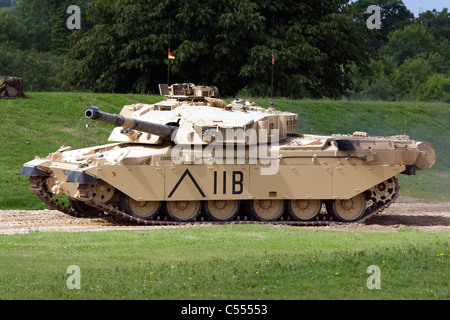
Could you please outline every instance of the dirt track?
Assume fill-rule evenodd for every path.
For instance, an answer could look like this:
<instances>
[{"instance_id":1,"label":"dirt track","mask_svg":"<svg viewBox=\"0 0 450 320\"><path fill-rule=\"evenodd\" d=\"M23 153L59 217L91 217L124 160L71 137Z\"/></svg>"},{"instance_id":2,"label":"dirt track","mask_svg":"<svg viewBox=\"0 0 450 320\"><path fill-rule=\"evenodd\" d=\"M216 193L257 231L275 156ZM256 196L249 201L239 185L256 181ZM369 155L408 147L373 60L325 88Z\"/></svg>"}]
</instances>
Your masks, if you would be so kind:
<instances>
[{"instance_id":1,"label":"dirt track","mask_svg":"<svg viewBox=\"0 0 450 320\"><path fill-rule=\"evenodd\" d=\"M403 202L395 203L382 212L363 223L359 224L358 223L343 225L320 227L326 229L349 230L369 231L388 232L407 227L433 232L441 232L450 231L450 203L446 202L434 203L426 203L416 202L412 199L407 199L408 202ZM122 229L140 229L163 228L170 228L170 226L165 227L153 226L144 227L142 226L122 226L117 224L110 218L102 218L86 219L70 217L58 211L46 210L31 211L19 210L0 210L0 234L26 233L37 231L68 231L72 232L79 231L92 231Z\"/></svg>"}]
</instances>

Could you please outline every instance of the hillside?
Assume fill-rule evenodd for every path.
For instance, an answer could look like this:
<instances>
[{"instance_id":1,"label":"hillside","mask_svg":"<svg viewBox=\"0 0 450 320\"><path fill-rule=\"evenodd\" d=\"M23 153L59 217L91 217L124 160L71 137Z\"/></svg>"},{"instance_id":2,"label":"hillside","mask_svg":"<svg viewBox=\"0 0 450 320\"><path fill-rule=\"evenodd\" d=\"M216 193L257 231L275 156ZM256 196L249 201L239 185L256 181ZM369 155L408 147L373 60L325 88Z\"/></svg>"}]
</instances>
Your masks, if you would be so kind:
<instances>
[{"instance_id":1,"label":"hillside","mask_svg":"<svg viewBox=\"0 0 450 320\"><path fill-rule=\"evenodd\" d=\"M2 152L0 154L0 209L41 209L46 207L30 191L27 177L19 175L22 164L32 159L37 155L44 156L56 150L62 145L71 145L74 149L99 144L104 144L111 130L110 126L98 122L87 128L85 123L91 123L83 115L86 106L93 105L107 112L114 113L120 111L123 105L140 102L153 103L160 100L159 96L128 94L60 93L26 93L27 99L0 100L2 112L0 144ZM349 133L356 131L365 131L372 135L392 135L405 133L415 140L431 142L437 151L438 159L434 167L415 176L400 175L401 194L433 201L450 201L449 166L450 104L436 103L339 101L327 100L299 100L275 99L275 104L278 109L299 113L299 132L316 134ZM256 105L269 106L270 99L255 99Z\"/></svg>"}]
</instances>

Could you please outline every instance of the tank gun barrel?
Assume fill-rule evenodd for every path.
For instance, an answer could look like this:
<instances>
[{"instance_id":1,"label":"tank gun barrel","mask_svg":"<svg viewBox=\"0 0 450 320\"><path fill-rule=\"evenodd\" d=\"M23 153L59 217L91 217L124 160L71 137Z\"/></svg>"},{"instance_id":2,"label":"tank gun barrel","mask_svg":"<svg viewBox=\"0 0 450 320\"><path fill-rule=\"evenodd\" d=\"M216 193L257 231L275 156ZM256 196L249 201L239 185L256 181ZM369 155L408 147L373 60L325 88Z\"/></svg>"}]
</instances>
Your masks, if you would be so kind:
<instances>
[{"instance_id":1,"label":"tank gun barrel","mask_svg":"<svg viewBox=\"0 0 450 320\"><path fill-rule=\"evenodd\" d=\"M90 119L106 123L111 124L117 127L122 127L128 129L133 129L139 131L148 133L159 136L167 140L171 140L171 136L173 131L177 129L177 127L168 125L158 124L133 118L128 117L118 114L112 114L104 112L99 111L97 107L89 106L85 112L85 116Z\"/></svg>"}]
</instances>

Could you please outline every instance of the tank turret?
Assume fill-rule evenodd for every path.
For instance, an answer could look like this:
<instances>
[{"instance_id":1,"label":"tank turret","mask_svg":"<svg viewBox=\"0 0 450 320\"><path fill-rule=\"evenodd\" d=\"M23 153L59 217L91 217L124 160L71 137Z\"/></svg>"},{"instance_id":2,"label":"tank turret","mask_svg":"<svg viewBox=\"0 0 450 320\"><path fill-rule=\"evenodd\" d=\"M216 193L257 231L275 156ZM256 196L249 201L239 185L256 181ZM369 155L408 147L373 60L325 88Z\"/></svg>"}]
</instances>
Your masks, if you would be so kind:
<instances>
[{"instance_id":1,"label":"tank turret","mask_svg":"<svg viewBox=\"0 0 450 320\"><path fill-rule=\"evenodd\" d=\"M236 99L230 103L215 97L219 91L213 86L196 86L192 84L175 84L160 91L167 93L164 100L153 105L143 104L137 104L123 107L121 113L117 115L105 113L92 106L88 107L85 112L85 116L90 119L108 123L119 128L114 129L109 138L110 141L147 143L152 144L160 144L165 140L171 140L174 144L205 145L213 143L250 145L285 140L289 133L297 130L297 114L278 111L272 106L267 109L256 106L248 100Z\"/></svg>"}]
</instances>

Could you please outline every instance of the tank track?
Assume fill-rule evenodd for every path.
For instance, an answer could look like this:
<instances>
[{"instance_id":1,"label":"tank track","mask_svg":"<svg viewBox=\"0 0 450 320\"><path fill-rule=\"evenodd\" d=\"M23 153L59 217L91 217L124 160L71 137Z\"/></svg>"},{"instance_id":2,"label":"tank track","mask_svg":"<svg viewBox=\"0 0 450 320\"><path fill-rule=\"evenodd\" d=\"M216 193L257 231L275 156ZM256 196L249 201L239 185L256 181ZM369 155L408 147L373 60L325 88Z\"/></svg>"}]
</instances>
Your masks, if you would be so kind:
<instances>
[{"instance_id":1,"label":"tank track","mask_svg":"<svg viewBox=\"0 0 450 320\"><path fill-rule=\"evenodd\" d=\"M48 191L47 187L45 183L45 177L39 176L30 176L30 188L37 197L42 201L48 205L51 210L57 210L74 217L80 217L85 218L90 217L69 207L64 204L59 202L58 199L54 199L52 193Z\"/></svg>"},{"instance_id":2,"label":"tank track","mask_svg":"<svg viewBox=\"0 0 450 320\"><path fill-rule=\"evenodd\" d=\"M157 215L155 220L149 220L141 219L126 213L112 206L94 200L89 192L91 186L87 184L80 184L78 189L82 200L88 205L93 207L113 217L118 223L129 224L134 224L150 226L190 225L213 224L223 225L244 224L262 224L279 225L302 226L316 226L345 225L349 223L337 221L328 216L319 215L318 220L308 221L299 221L288 218L287 220L267 221L254 220L253 218L248 219L249 214L245 216L241 219L239 214L237 220L222 222L221 221L199 220L184 222L169 220L160 213ZM58 210L73 217L94 218L91 216L85 215L61 203L56 199L53 199L52 194L47 190L44 177L30 177L30 184L33 192L37 196L51 208L49 209ZM399 187L397 179L394 177L396 188L394 195L384 203L374 203L366 208L366 211L360 220L352 223L362 223L384 210L398 198L399 194Z\"/></svg>"}]
</instances>

